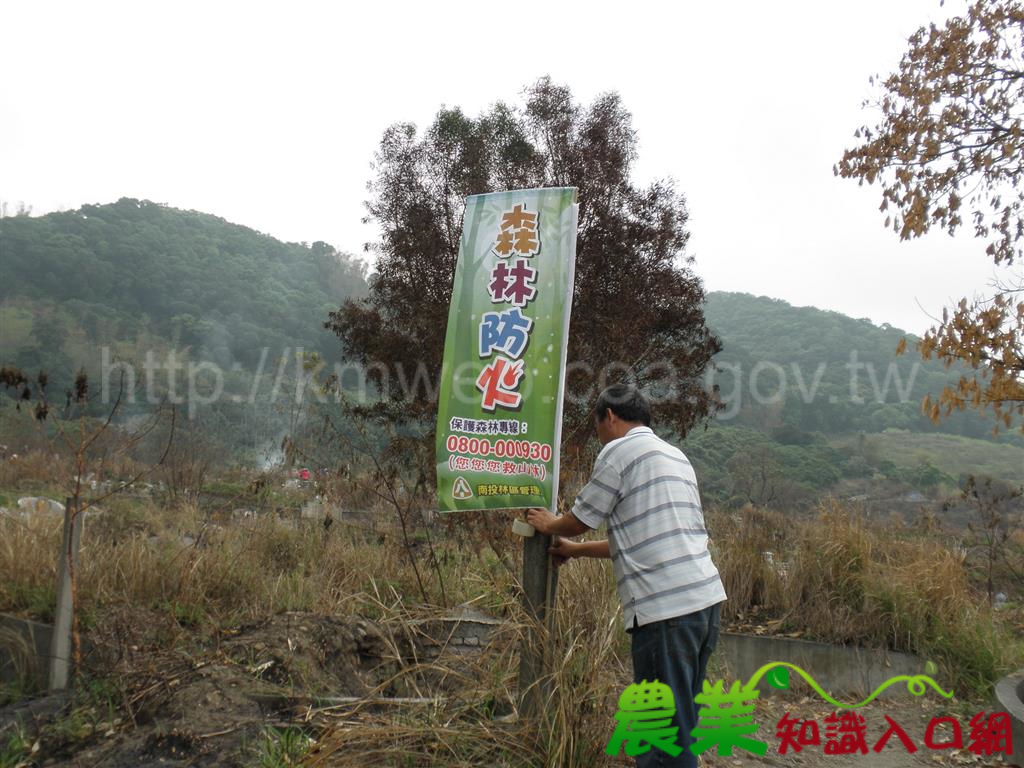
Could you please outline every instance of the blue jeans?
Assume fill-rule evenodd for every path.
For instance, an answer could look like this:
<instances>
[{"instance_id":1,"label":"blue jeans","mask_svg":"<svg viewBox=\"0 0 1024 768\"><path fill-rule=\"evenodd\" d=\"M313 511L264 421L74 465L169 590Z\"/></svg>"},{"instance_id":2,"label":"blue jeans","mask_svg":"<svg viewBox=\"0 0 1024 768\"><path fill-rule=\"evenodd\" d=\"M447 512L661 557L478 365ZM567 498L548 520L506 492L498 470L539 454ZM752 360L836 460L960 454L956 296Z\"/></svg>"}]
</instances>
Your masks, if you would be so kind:
<instances>
[{"instance_id":1,"label":"blue jeans","mask_svg":"<svg viewBox=\"0 0 1024 768\"><path fill-rule=\"evenodd\" d=\"M677 743L684 751L676 758L654 747L636 758L637 768L696 768L699 759L689 751L689 747L694 741L690 733L698 725L698 706L693 699L701 692L709 658L717 643L720 629L720 603L693 613L651 623L629 629L632 638L631 651L635 682L656 680L669 686L673 693L676 709L672 725L678 726Z\"/></svg>"}]
</instances>

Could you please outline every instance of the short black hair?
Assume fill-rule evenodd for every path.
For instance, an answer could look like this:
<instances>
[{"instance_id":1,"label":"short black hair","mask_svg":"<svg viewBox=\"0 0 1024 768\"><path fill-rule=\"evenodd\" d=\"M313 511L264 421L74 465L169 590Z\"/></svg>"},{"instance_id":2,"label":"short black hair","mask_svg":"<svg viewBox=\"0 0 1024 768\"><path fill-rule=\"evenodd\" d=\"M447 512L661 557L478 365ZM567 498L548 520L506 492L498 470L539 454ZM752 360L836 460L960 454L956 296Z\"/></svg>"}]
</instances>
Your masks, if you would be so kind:
<instances>
[{"instance_id":1,"label":"short black hair","mask_svg":"<svg viewBox=\"0 0 1024 768\"><path fill-rule=\"evenodd\" d=\"M608 386L598 397L595 408L595 412L598 419L603 421L609 408L618 418L628 422L638 422L649 427L651 423L650 405L646 396L636 387L630 384L621 383Z\"/></svg>"}]
</instances>

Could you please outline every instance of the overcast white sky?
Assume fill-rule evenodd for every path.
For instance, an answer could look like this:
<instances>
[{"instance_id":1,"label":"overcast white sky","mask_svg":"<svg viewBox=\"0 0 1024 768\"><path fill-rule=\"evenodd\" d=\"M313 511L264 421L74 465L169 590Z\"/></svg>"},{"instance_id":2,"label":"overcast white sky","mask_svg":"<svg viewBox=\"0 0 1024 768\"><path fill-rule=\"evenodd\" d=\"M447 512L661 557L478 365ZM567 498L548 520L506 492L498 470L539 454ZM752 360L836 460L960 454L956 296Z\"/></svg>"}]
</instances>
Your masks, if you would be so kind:
<instances>
[{"instance_id":1,"label":"overcast white sky","mask_svg":"<svg viewBox=\"0 0 1024 768\"><path fill-rule=\"evenodd\" d=\"M458 105L474 115L495 100L516 101L523 87L545 73L570 86L583 102L604 90L618 90L633 114L640 141L639 180L672 175L689 199L695 268L710 290L738 290L823 307L921 332L952 299L984 289L994 273L979 241L940 234L907 244L882 227L879 192L833 176L832 168L858 125L873 117L859 106L871 93L867 77L892 70L916 27L963 10L958 0L862 0L856 3L666 2L362 3L31 3L0 0L0 200L32 204L36 213L131 196L209 212L290 241L324 240L355 253L375 232L360 223L372 156L384 128L397 120L426 125L441 104Z\"/></svg>"}]
</instances>

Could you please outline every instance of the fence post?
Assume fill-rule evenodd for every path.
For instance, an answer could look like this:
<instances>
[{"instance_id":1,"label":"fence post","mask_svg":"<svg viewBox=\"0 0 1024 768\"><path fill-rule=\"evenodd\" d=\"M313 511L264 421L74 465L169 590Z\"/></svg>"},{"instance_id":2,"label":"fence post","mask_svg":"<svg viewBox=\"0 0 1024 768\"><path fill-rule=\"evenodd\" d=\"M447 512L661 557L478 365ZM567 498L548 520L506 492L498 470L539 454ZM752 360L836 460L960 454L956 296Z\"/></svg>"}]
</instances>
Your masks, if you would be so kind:
<instances>
[{"instance_id":1,"label":"fence post","mask_svg":"<svg viewBox=\"0 0 1024 768\"><path fill-rule=\"evenodd\" d=\"M557 571L547 551L551 543L551 536L538 534L523 538L523 575L522 579L524 607L529 620L521 649L518 686L521 700L521 711L526 718L537 718L543 713L551 686L546 678L550 671L550 662L546 649L550 647L552 627L551 620L557 586Z\"/></svg>"},{"instance_id":2,"label":"fence post","mask_svg":"<svg viewBox=\"0 0 1024 768\"><path fill-rule=\"evenodd\" d=\"M72 568L77 573L82 527L81 515L77 513L73 498L66 498L62 543L59 560L57 599L50 653L49 676L49 690L54 691L68 688L72 656L72 637L74 609L71 575ZM69 568L69 555L71 559Z\"/></svg>"}]
</instances>

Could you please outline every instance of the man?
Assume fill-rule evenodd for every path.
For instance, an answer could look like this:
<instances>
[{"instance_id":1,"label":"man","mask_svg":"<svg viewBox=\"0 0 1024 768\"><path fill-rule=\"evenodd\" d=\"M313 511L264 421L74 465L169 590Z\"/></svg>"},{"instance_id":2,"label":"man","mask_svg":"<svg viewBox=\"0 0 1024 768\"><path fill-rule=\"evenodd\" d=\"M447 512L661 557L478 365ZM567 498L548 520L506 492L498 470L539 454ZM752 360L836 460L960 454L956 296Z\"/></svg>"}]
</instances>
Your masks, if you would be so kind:
<instances>
[{"instance_id":1,"label":"man","mask_svg":"<svg viewBox=\"0 0 1024 768\"><path fill-rule=\"evenodd\" d=\"M539 533L561 537L572 537L605 524L608 534L607 540L580 542L556 538L550 551L558 564L575 557L611 558L631 646L635 681L658 681L671 687L677 709L672 725L678 726L677 743L684 751L676 758L655 747L637 757L637 766L697 766L697 758L688 750L698 720L695 696L701 692L709 656L716 646L720 624L720 605L727 596L707 546L708 540L694 470L682 452L654 434L650 427L650 406L645 396L633 385L613 385L600 394L595 408L596 429L602 446L588 484L581 490L570 513L557 517L542 509L528 510L528 521Z\"/></svg>"}]
</instances>

